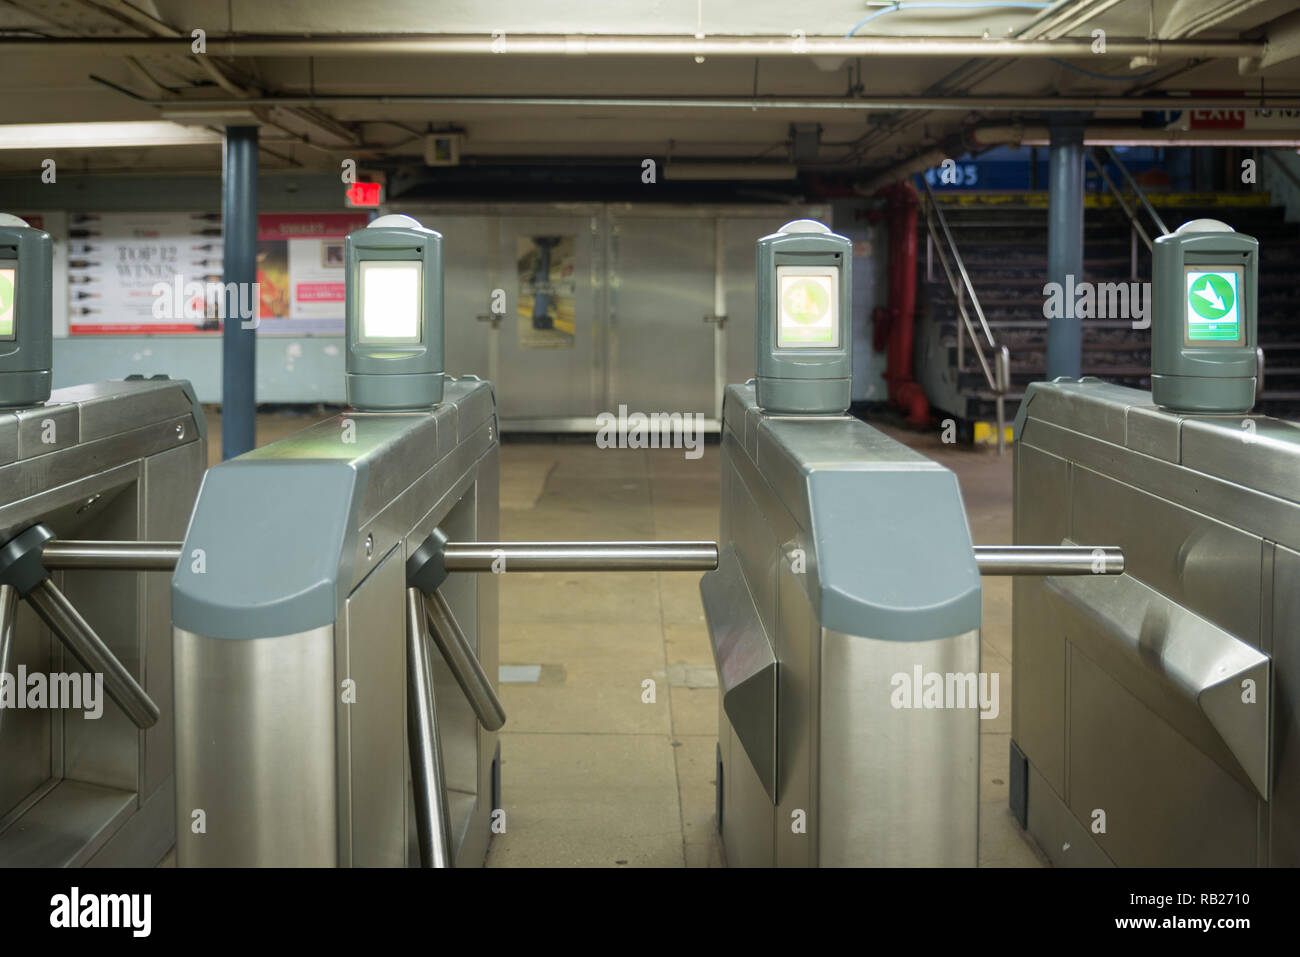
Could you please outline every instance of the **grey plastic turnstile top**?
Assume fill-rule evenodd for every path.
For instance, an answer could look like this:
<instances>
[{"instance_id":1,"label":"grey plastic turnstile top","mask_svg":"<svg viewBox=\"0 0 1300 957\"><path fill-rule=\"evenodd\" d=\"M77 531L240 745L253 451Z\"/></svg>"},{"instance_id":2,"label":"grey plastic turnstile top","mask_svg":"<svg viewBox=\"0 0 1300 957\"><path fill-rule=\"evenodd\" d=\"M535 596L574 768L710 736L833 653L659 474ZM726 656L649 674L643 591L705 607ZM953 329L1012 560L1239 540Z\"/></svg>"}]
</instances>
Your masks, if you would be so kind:
<instances>
[{"instance_id":1,"label":"grey plastic turnstile top","mask_svg":"<svg viewBox=\"0 0 1300 957\"><path fill-rule=\"evenodd\" d=\"M951 471L850 416L790 417L767 415L756 405L753 386L729 386L724 405L724 437L740 444L756 471L779 498L798 525L811 530L814 551L805 580L823 628L895 642L949 638L980 627L981 585L956 476Z\"/></svg>"},{"instance_id":2,"label":"grey plastic turnstile top","mask_svg":"<svg viewBox=\"0 0 1300 957\"><path fill-rule=\"evenodd\" d=\"M443 404L430 412L373 414L348 411L283 440L212 468L205 477L171 586L174 627L207 637L241 639L275 637L327 626L336 620L353 585L355 559L363 529L414 483L494 421L495 407L490 384L476 379L447 380ZM273 549L250 549L249 539L255 530L258 540L276 542Z\"/></svg>"}]
</instances>

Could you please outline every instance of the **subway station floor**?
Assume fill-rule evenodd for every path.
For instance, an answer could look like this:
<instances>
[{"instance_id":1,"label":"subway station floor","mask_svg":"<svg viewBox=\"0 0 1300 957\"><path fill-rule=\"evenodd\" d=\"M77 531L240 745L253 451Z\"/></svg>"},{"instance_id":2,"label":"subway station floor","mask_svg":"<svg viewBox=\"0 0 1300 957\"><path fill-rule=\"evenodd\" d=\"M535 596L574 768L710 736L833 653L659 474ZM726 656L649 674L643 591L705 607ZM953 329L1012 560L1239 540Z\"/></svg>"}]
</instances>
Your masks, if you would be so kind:
<instances>
[{"instance_id":1,"label":"subway station floor","mask_svg":"<svg viewBox=\"0 0 1300 957\"><path fill-rule=\"evenodd\" d=\"M506 833L493 838L488 866L718 866L724 862L715 827L714 786L718 691L698 590L699 573L513 574L501 579L500 658L505 678L500 691L509 718L501 738ZM521 440L509 437L501 449L501 534L503 539L717 539L719 446L706 446L702 458L687 460L682 450L605 450L583 441ZM983 671L1000 675L998 717L981 721L981 807L979 861L981 866L1045 867L1045 860L1008 811L1008 747L1011 725L1011 579L984 578ZM942 445L937 437L877 424L882 430L951 468L958 474L974 540L978 544L1011 543L1011 454ZM258 445L293 433L317 420L313 414L268 413L258 416ZM220 461L220 417L209 409L210 465ZM643 702L647 679L654 681L654 703Z\"/></svg>"}]
</instances>

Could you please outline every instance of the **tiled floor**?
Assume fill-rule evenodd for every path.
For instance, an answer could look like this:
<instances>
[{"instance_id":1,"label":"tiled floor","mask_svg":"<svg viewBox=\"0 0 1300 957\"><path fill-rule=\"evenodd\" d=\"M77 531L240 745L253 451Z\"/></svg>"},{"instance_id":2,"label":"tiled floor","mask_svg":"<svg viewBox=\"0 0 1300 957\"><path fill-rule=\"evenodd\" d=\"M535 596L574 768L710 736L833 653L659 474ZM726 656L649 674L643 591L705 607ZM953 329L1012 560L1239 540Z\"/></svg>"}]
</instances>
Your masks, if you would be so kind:
<instances>
[{"instance_id":1,"label":"tiled floor","mask_svg":"<svg viewBox=\"0 0 1300 957\"><path fill-rule=\"evenodd\" d=\"M714 824L714 757L718 708L716 682L698 591L699 573L514 574L501 579L500 661L504 665L541 665L538 681L502 684L501 694L509 719L501 739L507 832L494 838L488 866L713 866L723 862ZM501 529L503 539L715 539L718 531L718 446L707 446L701 459L689 460L681 450L599 450L586 441L508 441L502 446ZM1011 706L1011 580L984 579L983 671L999 673L999 717L981 723L981 866L1043 866L1043 858L1022 834L1006 807ZM936 437L887 428L887 432L955 469L976 543L1011 542L1011 456L941 445ZM313 422L313 416L262 415L257 426L259 443L271 441ZM214 463L219 460L219 419L210 421Z\"/></svg>"}]
</instances>

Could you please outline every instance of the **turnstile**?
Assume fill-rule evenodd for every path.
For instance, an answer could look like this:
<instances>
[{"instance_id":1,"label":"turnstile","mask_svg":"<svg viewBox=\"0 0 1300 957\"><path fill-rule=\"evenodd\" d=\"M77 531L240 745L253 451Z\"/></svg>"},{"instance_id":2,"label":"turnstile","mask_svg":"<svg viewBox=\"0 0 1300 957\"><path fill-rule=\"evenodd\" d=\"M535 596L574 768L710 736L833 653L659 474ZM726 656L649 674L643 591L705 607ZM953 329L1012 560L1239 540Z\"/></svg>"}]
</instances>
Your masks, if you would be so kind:
<instances>
[{"instance_id":1,"label":"turnstile","mask_svg":"<svg viewBox=\"0 0 1300 957\"><path fill-rule=\"evenodd\" d=\"M188 383L159 378L107 382L56 390L46 404L0 412L0 561L20 585L0 584L0 787L0 866L155 865L168 853L174 834L172 744L170 603L167 577L156 571L109 567L95 561L61 562L41 550L51 536L128 542L181 535L207 459L204 416ZM96 675L102 682L100 695L94 691Z\"/></svg>"},{"instance_id":2,"label":"turnstile","mask_svg":"<svg viewBox=\"0 0 1300 957\"><path fill-rule=\"evenodd\" d=\"M1011 807L1056 865L1296 866L1300 861L1300 589L1300 425L1260 416L1179 414L1156 408L1149 393L1086 379L1031 384L1016 419L1015 534L1017 541L1112 540L1124 548L1128 571L1118 580L1052 579L1014 583L1014 702L1011 756Z\"/></svg>"},{"instance_id":3,"label":"turnstile","mask_svg":"<svg viewBox=\"0 0 1300 957\"><path fill-rule=\"evenodd\" d=\"M734 864L976 863L978 798L979 635L980 573L1114 573L1123 557L1107 549L973 551L954 475L849 416L849 242L818 222L796 221L760 241L762 287L757 388L733 387L726 393L722 552L715 542L496 542L498 449L495 403L488 383L442 376L441 236L407 217L385 217L348 236L348 394L361 407L213 469L205 479L184 544L150 546L175 564L174 599L178 861L182 865L457 865L481 863L498 806L496 732L506 720L493 686L497 660L496 575L512 571L705 570L702 590L723 690L720 818ZM77 555L79 542L48 546ZM914 681L915 703L901 702Z\"/></svg>"},{"instance_id":4,"label":"turnstile","mask_svg":"<svg viewBox=\"0 0 1300 957\"><path fill-rule=\"evenodd\" d=\"M769 416L756 406L753 386L731 386L726 392L722 444L720 568L704 576L701 588L721 689L717 783L719 823L729 864L743 866L976 865L978 832L979 705L981 585L955 475L850 416ZM930 707L922 700L900 700L917 676L934 675L971 698Z\"/></svg>"},{"instance_id":5,"label":"turnstile","mask_svg":"<svg viewBox=\"0 0 1300 957\"><path fill-rule=\"evenodd\" d=\"M491 386L470 376L446 382L442 404L426 413L345 413L211 469L204 480L172 583L175 659L178 864L182 866L385 866L482 863L488 843L499 724L484 726L445 658L428 649L425 618L432 616L442 641L456 641L494 679L497 669L497 589L494 575L433 575L436 592L425 598L413 584L427 569L427 542L435 531L469 541L495 538L498 518L498 432Z\"/></svg>"}]
</instances>

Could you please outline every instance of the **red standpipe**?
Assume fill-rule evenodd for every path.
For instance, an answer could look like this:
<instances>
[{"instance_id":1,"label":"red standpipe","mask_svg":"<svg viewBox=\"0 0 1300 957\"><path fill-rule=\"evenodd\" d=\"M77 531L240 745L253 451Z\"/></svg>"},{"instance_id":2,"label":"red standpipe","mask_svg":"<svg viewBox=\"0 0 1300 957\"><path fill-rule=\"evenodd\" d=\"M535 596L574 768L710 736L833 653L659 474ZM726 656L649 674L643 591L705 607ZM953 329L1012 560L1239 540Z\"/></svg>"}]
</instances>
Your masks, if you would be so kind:
<instances>
[{"instance_id":1,"label":"red standpipe","mask_svg":"<svg viewBox=\"0 0 1300 957\"><path fill-rule=\"evenodd\" d=\"M888 356L885 375L890 405L905 411L908 425L921 428L929 427L931 423L930 407L923 388L914 378L914 318L916 298L918 195L908 181L899 181L878 191L876 195L887 199L886 213L889 233L889 305L875 310L873 344L879 350L884 347Z\"/></svg>"}]
</instances>

